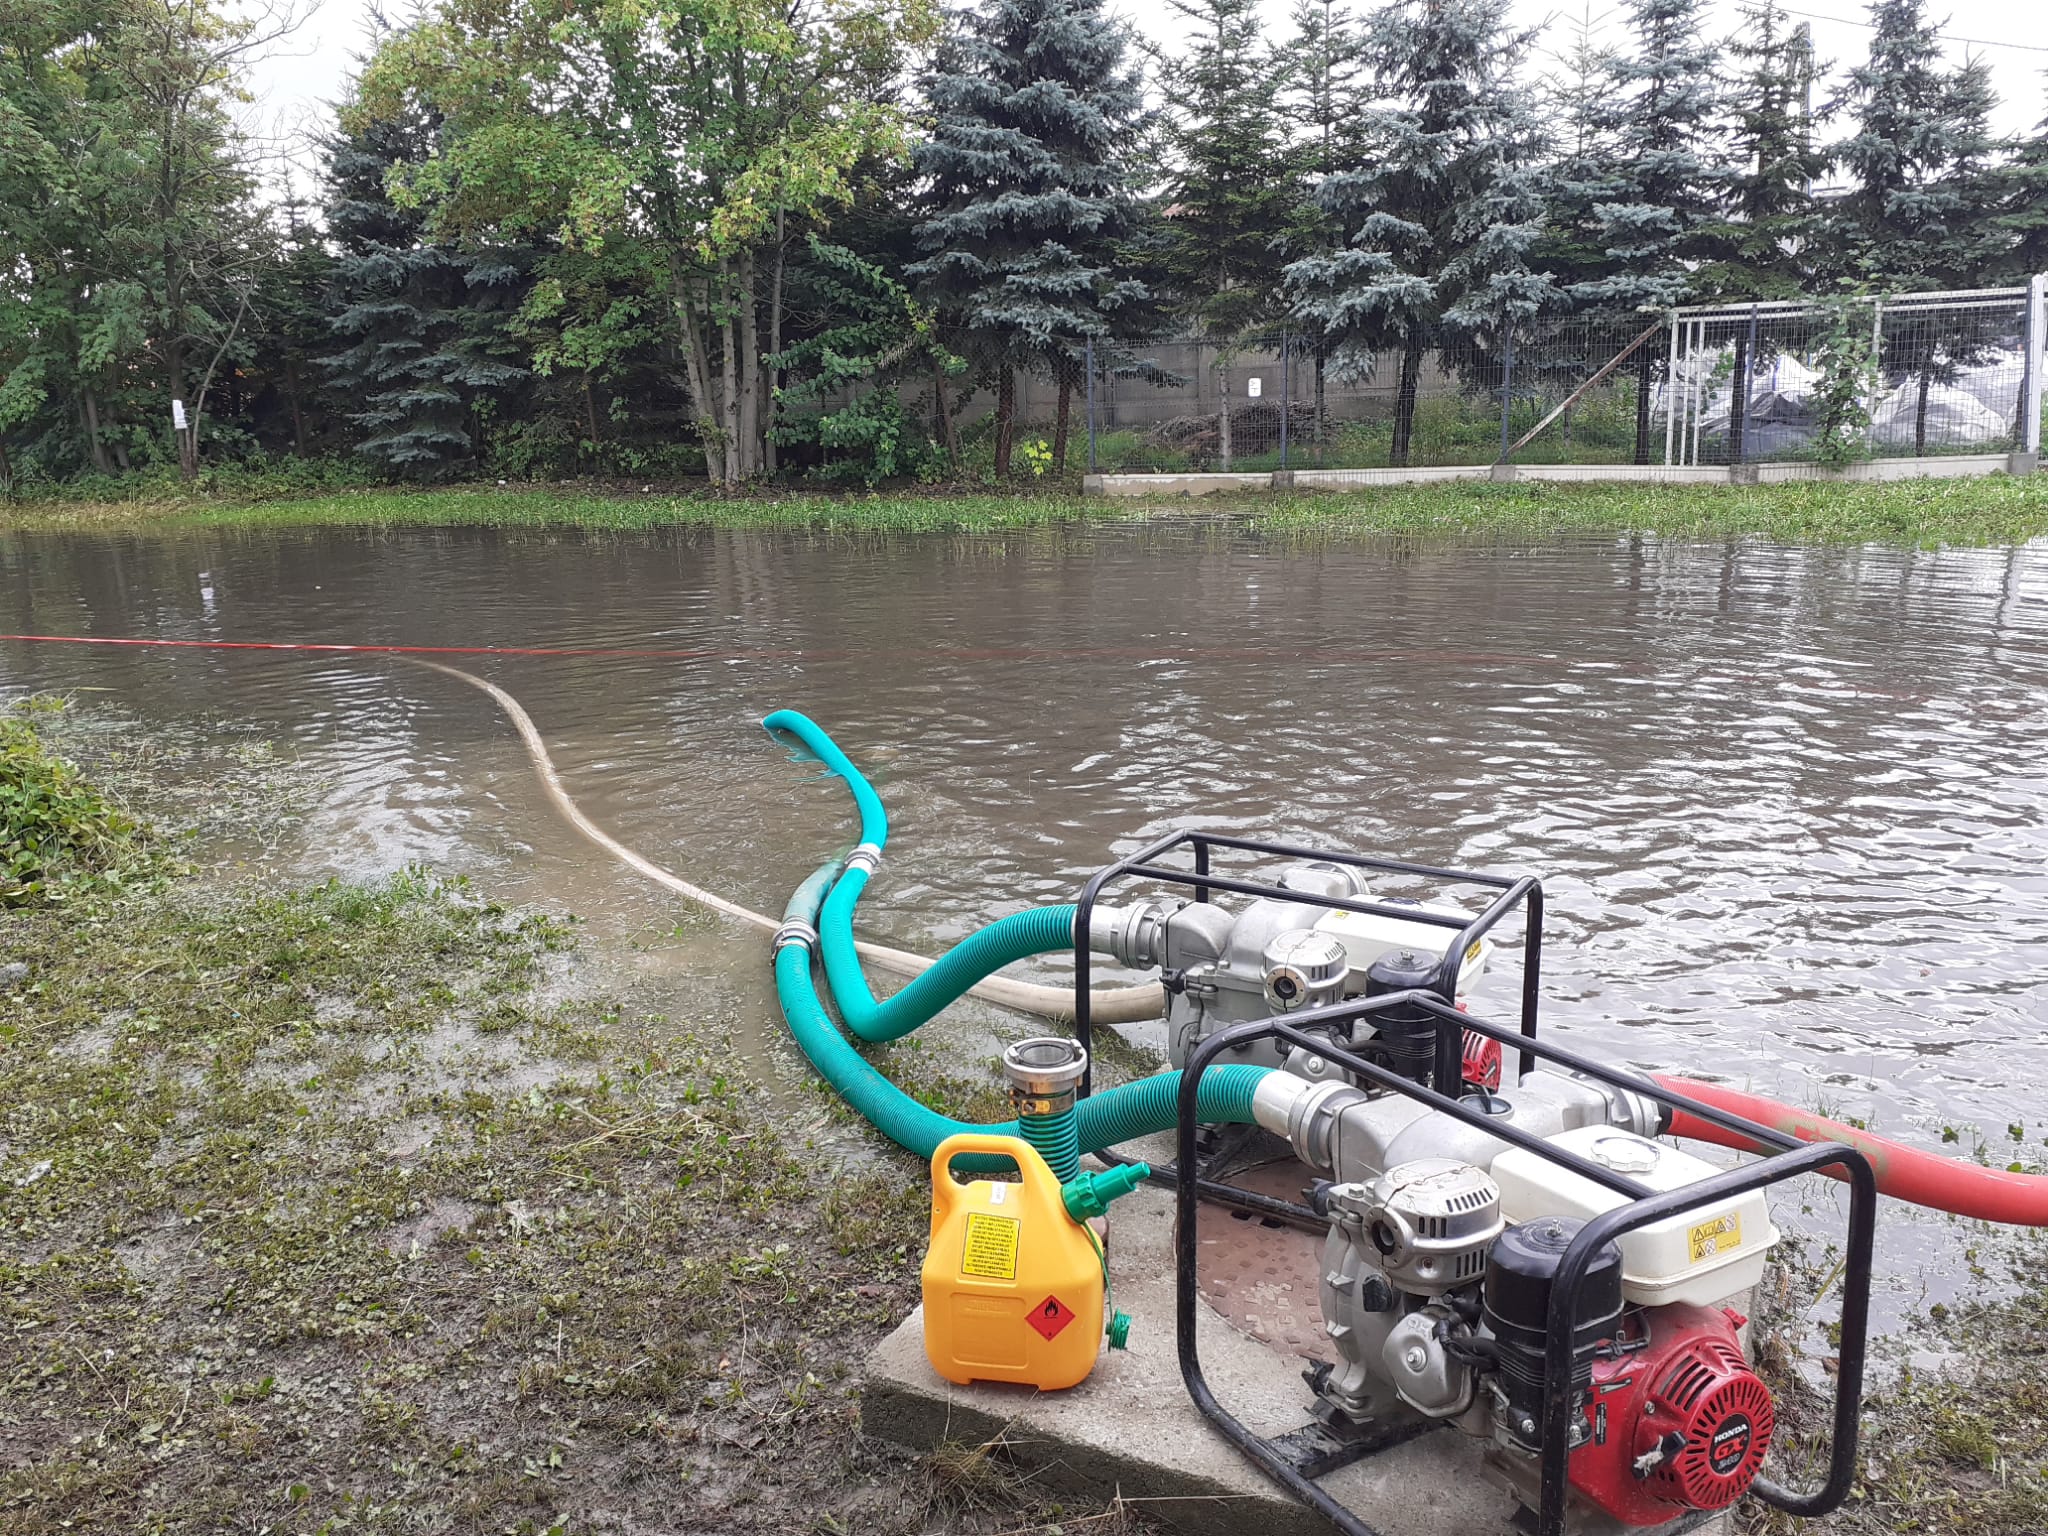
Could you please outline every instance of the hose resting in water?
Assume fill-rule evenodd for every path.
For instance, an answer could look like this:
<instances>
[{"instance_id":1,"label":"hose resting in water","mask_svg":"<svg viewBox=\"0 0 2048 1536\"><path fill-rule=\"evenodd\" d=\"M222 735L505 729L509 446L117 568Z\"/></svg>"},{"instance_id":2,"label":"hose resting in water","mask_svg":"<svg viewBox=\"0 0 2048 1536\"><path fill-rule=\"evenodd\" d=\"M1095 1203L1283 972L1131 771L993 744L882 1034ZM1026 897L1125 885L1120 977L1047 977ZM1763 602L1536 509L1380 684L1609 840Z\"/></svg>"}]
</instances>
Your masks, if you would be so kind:
<instances>
[{"instance_id":1,"label":"hose resting in water","mask_svg":"<svg viewBox=\"0 0 2048 1536\"><path fill-rule=\"evenodd\" d=\"M964 1131L988 1131L1013 1137L1023 1134L1017 1121L991 1126L972 1126L936 1113L895 1086L859 1054L827 1017L812 975L809 932L814 931L824 893L839 872L837 862L823 866L801 885L788 903L774 962L777 993L793 1037L814 1068L858 1112L899 1145L927 1160L947 1136ZM1080 1150L1095 1151L1176 1125L1180 1073L1174 1070L1093 1095L1077 1105L1076 1118ZM1198 1114L1204 1123L1255 1123L1252 1095L1269 1068L1225 1064L1205 1070L1199 1085ZM1007 1158L956 1158L954 1166L975 1171L1005 1171L1012 1166Z\"/></svg>"},{"instance_id":2,"label":"hose resting in water","mask_svg":"<svg viewBox=\"0 0 2048 1536\"><path fill-rule=\"evenodd\" d=\"M1832 1141L1855 1147L1870 1161L1880 1193L1914 1204L1980 1220L2034 1227L2048 1226L2048 1176L2024 1174L1968 1163L1928 1152L1764 1098L1720 1085L1660 1073L1654 1078L1660 1086L1790 1135L1804 1142ZM1765 1155L1776 1150L1680 1110L1674 1110L1670 1134Z\"/></svg>"},{"instance_id":3,"label":"hose resting in water","mask_svg":"<svg viewBox=\"0 0 2048 1536\"><path fill-rule=\"evenodd\" d=\"M884 1001L875 1000L859 961L864 949L853 939L853 914L871 873L871 861L858 856L848 861L825 901L819 927L821 951L831 996L848 1028L865 1041L887 1041L911 1032L1000 967L1033 955L1069 949L1074 943L1075 907L1067 903L1016 913L976 932L942 957L907 987ZM862 846L878 861L889 836L886 811L869 782L827 732L799 712L784 709L768 715L761 724L772 734L792 736L848 786L859 814ZM1114 1024L1156 1017L1163 1011L1163 994L1156 984L1094 993L1089 1007L1093 1021ZM1032 987L1031 991L1062 999L1060 1006L1028 1009L1049 1018L1066 1019L1072 1016L1071 1000L1061 989ZM1027 984L1006 981L1005 986L1024 989Z\"/></svg>"},{"instance_id":4,"label":"hose resting in water","mask_svg":"<svg viewBox=\"0 0 2048 1536\"><path fill-rule=\"evenodd\" d=\"M771 933L778 927L776 920L674 875L609 835L586 815L567 792L535 722L509 692L475 674L441 663L406 657L414 665L441 673L485 693L501 709L518 733L546 794L565 819L583 836L634 871L691 902ZM1072 997L1067 989L1026 983L991 975L967 989L972 995L1013 1010L1057 1021L1072 1018ZM1163 1008L1163 997L1156 985L1100 992L1090 1011L1103 1023L1127 1022L1156 1016ZM858 954L893 974L914 978L936 965L933 960L888 946L859 941L855 946Z\"/></svg>"}]
</instances>

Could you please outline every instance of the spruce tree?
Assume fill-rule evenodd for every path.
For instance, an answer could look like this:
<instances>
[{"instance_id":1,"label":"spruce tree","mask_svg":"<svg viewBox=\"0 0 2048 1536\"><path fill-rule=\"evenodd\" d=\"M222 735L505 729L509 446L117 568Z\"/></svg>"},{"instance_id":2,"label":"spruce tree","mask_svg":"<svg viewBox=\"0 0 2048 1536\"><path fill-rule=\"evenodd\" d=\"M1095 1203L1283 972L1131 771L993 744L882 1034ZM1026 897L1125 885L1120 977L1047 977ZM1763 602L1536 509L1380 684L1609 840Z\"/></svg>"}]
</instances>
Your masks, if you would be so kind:
<instances>
[{"instance_id":1,"label":"spruce tree","mask_svg":"<svg viewBox=\"0 0 2048 1536\"><path fill-rule=\"evenodd\" d=\"M1220 465L1228 470L1232 454L1228 364L1246 339L1281 318L1276 270L1300 200L1293 144L1280 102L1287 62L1263 47L1257 0L1170 0L1195 29L1190 51L1171 68L1174 110L1165 135L1171 170L1163 193L1156 251L1176 316L1212 347L1219 399Z\"/></svg>"},{"instance_id":2,"label":"spruce tree","mask_svg":"<svg viewBox=\"0 0 2048 1536\"><path fill-rule=\"evenodd\" d=\"M2004 236L2005 247L1992 278L1999 282L2022 283L2034 275L2048 272L2048 118L2044 118L2037 132L2019 144L2001 177L2003 194L1997 223Z\"/></svg>"},{"instance_id":3,"label":"spruce tree","mask_svg":"<svg viewBox=\"0 0 2048 1536\"><path fill-rule=\"evenodd\" d=\"M1854 69L1833 107L1851 117L1851 135L1834 149L1833 162L1848 176L1849 188L1829 206L1830 254L1838 276L1893 292L1963 287L1975 284L1996 234L1984 197L1996 147L1988 126L1992 98L1985 66L1973 61L1951 70L1943 67L1940 38L1921 0L1875 0L1870 8L1874 29L1868 61Z\"/></svg>"},{"instance_id":4,"label":"spruce tree","mask_svg":"<svg viewBox=\"0 0 2048 1536\"><path fill-rule=\"evenodd\" d=\"M917 149L916 168L929 179L927 210L913 232L924 258L906 269L984 374L993 374L997 392L995 471L1008 475L1015 424L1015 379L1020 368L1050 373L1061 392L1055 458L1063 460L1070 404L1085 343L1114 335L1121 313L1144 298L1143 286L1114 271L1114 246L1129 221L1130 194L1124 157L1143 108L1139 75L1127 62L1128 32L1105 11L1105 0L986 0L957 14L924 88L935 115L932 137Z\"/></svg>"},{"instance_id":5,"label":"spruce tree","mask_svg":"<svg viewBox=\"0 0 2048 1536\"><path fill-rule=\"evenodd\" d=\"M1162 198L1164 221L1161 256L1177 312L1204 336L1226 345L1277 318L1275 253L1296 205L1290 135L1279 101L1287 64L1263 48L1257 0L1171 0L1172 7L1195 27L1191 50L1171 70L1173 109L1164 145L1173 162Z\"/></svg>"},{"instance_id":6,"label":"spruce tree","mask_svg":"<svg viewBox=\"0 0 2048 1536\"><path fill-rule=\"evenodd\" d=\"M479 454L477 413L526 377L506 328L520 301L523 283L519 253L468 253L424 239L425 214L397 206L386 191L392 166L423 161L432 149L434 126L423 118L362 120L361 115L326 145L326 224L335 250L333 334L343 346L324 360L335 392L357 405L348 417L364 434L354 451L393 469L423 476L474 462Z\"/></svg>"},{"instance_id":7,"label":"spruce tree","mask_svg":"<svg viewBox=\"0 0 2048 1536\"><path fill-rule=\"evenodd\" d=\"M1359 168L1367 149L1359 128L1369 97L1365 40L1359 21L1343 0L1296 0L1290 14L1291 36L1283 48L1282 104L1295 123L1294 169L1303 186L1292 202L1289 221L1280 238L1280 248L1290 260L1331 252L1343 237L1337 221L1314 196L1317 188L1332 176ZM1313 433L1319 445L1324 434L1327 359L1331 340L1314 327L1306 327L1313 368Z\"/></svg>"},{"instance_id":8,"label":"spruce tree","mask_svg":"<svg viewBox=\"0 0 2048 1536\"><path fill-rule=\"evenodd\" d=\"M1812 186L1826 171L1825 157L1816 144L1811 99L1815 68L1810 26L1788 27L1776 0L1761 0L1743 8L1744 29L1730 45L1730 53L1745 66L1733 95L1733 163L1729 208L1733 221L1716 286L1731 297L1784 299L1812 291L1810 248L1815 218Z\"/></svg>"},{"instance_id":9,"label":"spruce tree","mask_svg":"<svg viewBox=\"0 0 2048 1536\"><path fill-rule=\"evenodd\" d=\"M1594 208L1595 237L1606 270L1573 286L1576 302L1613 311L1663 310L1702 296L1700 269L1723 254L1727 233L1724 206L1732 176L1719 131L1720 49L1706 34L1707 0L1629 0L1625 9L1632 43L1608 58L1606 95L1595 121L1607 168L1597 179ZM1649 462L1649 416L1655 353L1647 346L1638 353L1634 462Z\"/></svg>"},{"instance_id":10,"label":"spruce tree","mask_svg":"<svg viewBox=\"0 0 2048 1536\"><path fill-rule=\"evenodd\" d=\"M1870 57L1850 75L1839 105L1850 113L1854 132L1835 151L1836 164L1850 176L1850 190L1830 206L1831 253L1839 278L1889 293L1967 288L1980 284L1996 260L2000 237L1994 189L1998 174L1989 119L1994 100L1986 66L1976 60L1944 69L1939 36L1920 0L1875 0ZM1965 311L1922 314L1883 336L1878 365L1887 377L1916 380L1915 453L1925 454L1929 389L1976 360L1989 343L1982 316Z\"/></svg>"},{"instance_id":11,"label":"spruce tree","mask_svg":"<svg viewBox=\"0 0 2048 1536\"><path fill-rule=\"evenodd\" d=\"M1391 463L1408 464L1422 361L1446 333L1472 342L1481 357L1497 354L1502 331L1558 303L1556 284L1530 262L1543 231L1544 202L1537 170L1538 126L1513 75L1513 62L1528 40L1507 28L1508 0L1394 0L1369 18L1366 38L1380 97L1363 115L1362 129L1372 150L1358 168L1331 177L1317 190L1321 204L1340 221L1349 239L1335 251L1290 262L1283 275L1294 314L1338 341L1338 361L1363 373L1381 350L1400 355Z\"/></svg>"}]
</instances>

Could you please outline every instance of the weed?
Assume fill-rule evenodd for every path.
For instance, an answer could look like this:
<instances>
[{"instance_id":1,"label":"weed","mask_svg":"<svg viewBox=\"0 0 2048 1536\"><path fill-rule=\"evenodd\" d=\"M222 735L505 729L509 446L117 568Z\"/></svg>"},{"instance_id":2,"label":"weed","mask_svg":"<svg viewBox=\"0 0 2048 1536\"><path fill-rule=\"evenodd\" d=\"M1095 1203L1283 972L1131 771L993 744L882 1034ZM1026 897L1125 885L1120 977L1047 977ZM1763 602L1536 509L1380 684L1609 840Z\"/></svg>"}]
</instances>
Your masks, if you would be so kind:
<instances>
[{"instance_id":1,"label":"weed","mask_svg":"<svg viewBox=\"0 0 2048 1536\"><path fill-rule=\"evenodd\" d=\"M39 719L64 708L60 701L37 695L0 713L0 907L32 907L58 901L77 891L115 889L157 868L156 840L145 826L81 776L73 764L50 749L39 729Z\"/></svg>"}]
</instances>

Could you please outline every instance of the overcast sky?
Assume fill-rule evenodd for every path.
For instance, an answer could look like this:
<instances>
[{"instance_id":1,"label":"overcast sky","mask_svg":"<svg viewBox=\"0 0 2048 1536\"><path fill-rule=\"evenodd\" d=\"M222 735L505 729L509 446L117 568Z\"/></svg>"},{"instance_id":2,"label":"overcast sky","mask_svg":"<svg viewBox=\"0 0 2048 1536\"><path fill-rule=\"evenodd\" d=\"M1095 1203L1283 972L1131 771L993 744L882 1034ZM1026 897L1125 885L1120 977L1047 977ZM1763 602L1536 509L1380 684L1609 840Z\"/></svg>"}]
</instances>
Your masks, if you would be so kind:
<instances>
[{"instance_id":1,"label":"overcast sky","mask_svg":"<svg viewBox=\"0 0 2048 1536\"><path fill-rule=\"evenodd\" d=\"M256 70L253 124L267 134L287 134L321 127L364 45L373 0L318 0L302 29ZM2030 130L2048 113L2048 7L2039 0L1950 0L1944 30L1952 60L1974 52L1988 61L2001 102L1993 127L2006 134ZM1799 0L1785 7L1794 18L1812 22L1819 59L1840 69L1865 58L1870 35L1857 0ZM1540 30L1529 73L1538 76L1550 67L1549 56L1567 49L1587 0L1513 0L1518 22ZM1186 30L1186 22L1163 0L1123 0L1119 7L1150 37L1172 48ZM1737 0L1714 0L1713 13L1722 33L1733 34L1742 20ZM1274 42L1286 36L1286 0L1264 0ZM1592 0L1596 32L1621 40L1610 20L1620 9ZM385 9L404 15L405 0L397 0Z\"/></svg>"}]
</instances>

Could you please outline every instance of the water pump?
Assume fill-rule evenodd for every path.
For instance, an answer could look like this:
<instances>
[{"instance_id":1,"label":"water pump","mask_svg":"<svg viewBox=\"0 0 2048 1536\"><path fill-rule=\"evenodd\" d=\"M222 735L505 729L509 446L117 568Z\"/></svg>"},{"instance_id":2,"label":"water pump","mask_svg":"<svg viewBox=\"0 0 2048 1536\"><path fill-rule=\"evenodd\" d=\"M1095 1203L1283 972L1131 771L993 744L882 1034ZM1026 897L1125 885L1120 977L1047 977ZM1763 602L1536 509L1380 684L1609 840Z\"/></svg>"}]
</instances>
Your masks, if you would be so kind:
<instances>
[{"instance_id":1,"label":"water pump","mask_svg":"<svg viewBox=\"0 0 2048 1536\"><path fill-rule=\"evenodd\" d=\"M1418 1428L1452 1427L1469 1438L1485 1475L1514 1494L1536 1536L1602 1536L1689 1530L1751 1493L1795 1514L1823 1513L1845 1496L1853 1466L1874 1193L1867 1162L1852 1148L1808 1146L1743 1122L1766 1157L1731 1172L1658 1140L1678 1116L1713 1111L1657 1082L1538 1040L1534 1019L1542 895L1533 881L1512 881L1184 832L1101 872L1084 891L1076 919L1077 1025L1087 1038L1087 952L1160 968L1168 996L1168 1049L1184 1076L1178 1158L1178 1264L1193 1268L1196 1200L1242 1196L1207 1173L1195 1086L1212 1064L1243 1062L1280 1068L1257 1079L1254 1119L1307 1170L1309 1207L1321 1231L1318 1301L1331 1359L1310 1369L1312 1425L1269 1442L1233 1419L1201 1378L1190 1283L1178 1291L1183 1375L1198 1406L1247 1454L1352 1536L1371 1531L1313 1480ZM1841 1386L1828 1482L1812 1495L1779 1488L1763 1472L1778 1420L1770 1391L1747 1361L1741 1310L1778 1238L1765 1193L1774 1182L1828 1167L1853 1184ZM1463 996L1493 951L1488 930L1521 902L1527 914L1521 1030L1473 1020ZM1376 896L1371 871L1493 885L1486 910ZM1276 879L1217 874L1213 861L1224 849L1297 857ZM1194 889L1114 907L1095 899L1125 878ZM1192 851L1192 872L1167 862L1176 847Z\"/></svg>"}]
</instances>

